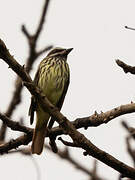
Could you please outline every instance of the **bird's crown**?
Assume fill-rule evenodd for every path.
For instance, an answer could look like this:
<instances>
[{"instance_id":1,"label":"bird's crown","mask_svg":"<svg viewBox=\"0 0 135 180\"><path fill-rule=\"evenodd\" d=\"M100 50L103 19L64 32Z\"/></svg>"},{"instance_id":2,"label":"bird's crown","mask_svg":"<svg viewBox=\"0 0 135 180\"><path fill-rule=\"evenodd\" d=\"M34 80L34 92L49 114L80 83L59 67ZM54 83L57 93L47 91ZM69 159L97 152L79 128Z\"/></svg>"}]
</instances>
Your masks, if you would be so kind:
<instances>
[{"instance_id":1,"label":"bird's crown","mask_svg":"<svg viewBox=\"0 0 135 180\"><path fill-rule=\"evenodd\" d=\"M61 55L59 56L66 55L67 56L72 50L73 48L66 49L64 48L57 47L53 49L48 53L47 57L48 56L56 56Z\"/></svg>"}]
</instances>

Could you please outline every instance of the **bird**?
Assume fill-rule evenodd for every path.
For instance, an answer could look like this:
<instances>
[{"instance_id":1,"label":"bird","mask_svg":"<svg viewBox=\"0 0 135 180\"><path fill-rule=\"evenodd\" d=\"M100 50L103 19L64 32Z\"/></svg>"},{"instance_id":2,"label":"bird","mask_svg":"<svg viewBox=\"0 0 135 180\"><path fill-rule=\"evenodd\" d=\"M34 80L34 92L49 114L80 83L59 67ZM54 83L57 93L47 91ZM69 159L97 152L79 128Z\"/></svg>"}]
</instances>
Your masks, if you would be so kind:
<instances>
[{"instance_id":1,"label":"bird","mask_svg":"<svg viewBox=\"0 0 135 180\"><path fill-rule=\"evenodd\" d=\"M70 80L70 71L69 66L67 62L67 57L69 53L74 49L72 48L68 48L68 49L56 47L57 48L52 49L47 55L40 63L34 79L34 83L48 99L51 103L59 109L59 111L61 110L68 88ZM32 141L31 150L32 154L36 154L39 155L42 153L44 144L44 140L47 133L47 127L49 119L50 121L50 128L53 124L54 120L47 111L46 109L42 109L42 108L36 97L32 96L31 98L31 102L29 110L30 122L30 124L32 124L34 120L34 114L36 111L36 124L34 130Z\"/></svg>"}]
</instances>

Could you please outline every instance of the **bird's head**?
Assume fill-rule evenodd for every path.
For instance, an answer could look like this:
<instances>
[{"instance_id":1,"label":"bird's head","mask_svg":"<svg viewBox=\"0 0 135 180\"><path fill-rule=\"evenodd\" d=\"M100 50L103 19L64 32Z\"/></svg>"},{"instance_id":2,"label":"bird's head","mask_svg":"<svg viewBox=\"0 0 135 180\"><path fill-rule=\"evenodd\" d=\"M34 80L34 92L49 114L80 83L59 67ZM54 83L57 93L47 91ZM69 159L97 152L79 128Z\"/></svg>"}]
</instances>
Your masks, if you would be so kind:
<instances>
[{"instance_id":1,"label":"bird's head","mask_svg":"<svg viewBox=\"0 0 135 180\"><path fill-rule=\"evenodd\" d=\"M58 56L63 57L67 57L67 55L74 49L72 48L66 49L57 47L53 49L48 53L47 57L48 56L51 57Z\"/></svg>"}]
</instances>

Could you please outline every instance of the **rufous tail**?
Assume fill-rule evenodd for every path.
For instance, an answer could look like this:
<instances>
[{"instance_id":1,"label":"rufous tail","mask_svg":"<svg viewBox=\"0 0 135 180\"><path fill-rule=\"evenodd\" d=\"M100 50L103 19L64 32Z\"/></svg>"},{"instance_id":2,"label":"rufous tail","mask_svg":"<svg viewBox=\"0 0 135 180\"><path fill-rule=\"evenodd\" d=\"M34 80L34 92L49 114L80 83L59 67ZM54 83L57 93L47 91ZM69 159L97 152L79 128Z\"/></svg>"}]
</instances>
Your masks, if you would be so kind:
<instances>
[{"instance_id":1,"label":"rufous tail","mask_svg":"<svg viewBox=\"0 0 135 180\"><path fill-rule=\"evenodd\" d=\"M38 128L36 127L34 131L32 142L31 148L32 154L36 154L40 155L43 149L45 136L47 132L46 127L47 126L42 126L44 127Z\"/></svg>"}]
</instances>

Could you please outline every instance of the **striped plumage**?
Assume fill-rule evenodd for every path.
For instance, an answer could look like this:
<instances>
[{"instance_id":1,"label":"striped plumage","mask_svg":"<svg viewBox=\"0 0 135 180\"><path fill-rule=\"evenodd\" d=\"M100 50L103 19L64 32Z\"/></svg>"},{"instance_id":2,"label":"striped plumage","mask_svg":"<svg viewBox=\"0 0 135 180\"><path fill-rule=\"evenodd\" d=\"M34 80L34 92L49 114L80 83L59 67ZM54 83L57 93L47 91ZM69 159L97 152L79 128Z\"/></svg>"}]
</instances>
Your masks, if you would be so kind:
<instances>
[{"instance_id":1,"label":"striped plumage","mask_svg":"<svg viewBox=\"0 0 135 180\"><path fill-rule=\"evenodd\" d=\"M39 67L34 80L35 83L42 91L50 101L53 105L57 106L60 110L62 106L68 87L69 83L69 67L66 61L67 61L67 56L72 49L55 48L47 55L45 59L43 59L39 65ZM46 111L42 109L40 105L34 97L32 97L31 104L29 111L31 125L33 123L34 115L34 111L36 111L37 118L36 121L36 125L33 136L32 145L31 147L32 153L40 154L42 151L44 142L44 138L46 135L47 129L46 129L50 116Z\"/></svg>"}]
</instances>

